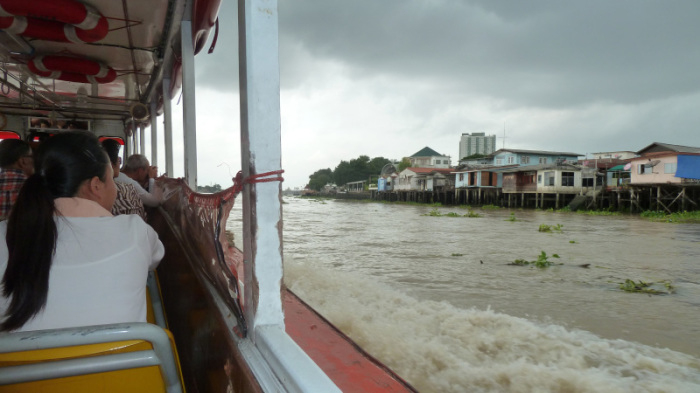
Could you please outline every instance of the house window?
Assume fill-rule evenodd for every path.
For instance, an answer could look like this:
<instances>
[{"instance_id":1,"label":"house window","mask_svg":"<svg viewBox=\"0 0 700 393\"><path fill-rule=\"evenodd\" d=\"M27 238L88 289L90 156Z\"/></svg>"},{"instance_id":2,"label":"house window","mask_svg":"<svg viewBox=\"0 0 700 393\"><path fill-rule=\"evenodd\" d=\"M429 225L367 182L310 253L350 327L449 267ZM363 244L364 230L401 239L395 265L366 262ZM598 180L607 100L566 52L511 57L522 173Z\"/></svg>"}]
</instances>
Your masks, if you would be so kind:
<instances>
[{"instance_id":1,"label":"house window","mask_svg":"<svg viewBox=\"0 0 700 393\"><path fill-rule=\"evenodd\" d=\"M574 187L574 172L562 172L562 186Z\"/></svg>"},{"instance_id":2,"label":"house window","mask_svg":"<svg viewBox=\"0 0 700 393\"><path fill-rule=\"evenodd\" d=\"M503 165L503 159L497 159L495 160L496 164L497 165Z\"/></svg>"},{"instance_id":3,"label":"house window","mask_svg":"<svg viewBox=\"0 0 700 393\"><path fill-rule=\"evenodd\" d=\"M538 184L542 184L542 175L540 174L538 174Z\"/></svg>"},{"instance_id":4,"label":"house window","mask_svg":"<svg viewBox=\"0 0 700 393\"><path fill-rule=\"evenodd\" d=\"M521 164L529 164L530 160L530 157L528 156L522 156L521 159Z\"/></svg>"},{"instance_id":5,"label":"house window","mask_svg":"<svg viewBox=\"0 0 700 393\"><path fill-rule=\"evenodd\" d=\"M583 178L582 181L582 186L585 187L593 187L594 183L594 178Z\"/></svg>"},{"instance_id":6,"label":"house window","mask_svg":"<svg viewBox=\"0 0 700 393\"><path fill-rule=\"evenodd\" d=\"M540 157L539 160L539 164L546 164L547 162L547 158L545 157Z\"/></svg>"},{"instance_id":7,"label":"house window","mask_svg":"<svg viewBox=\"0 0 700 393\"><path fill-rule=\"evenodd\" d=\"M651 173L651 168L649 165L643 164L638 164L637 166L637 170L638 174L646 174Z\"/></svg>"},{"instance_id":8,"label":"house window","mask_svg":"<svg viewBox=\"0 0 700 393\"><path fill-rule=\"evenodd\" d=\"M510 164L514 164L515 162L515 156L509 156L507 160L507 163Z\"/></svg>"},{"instance_id":9,"label":"house window","mask_svg":"<svg viewBox=\"0 0 700 393\"><path fill-rule=\"evenodd\" d=\"M464 175L465 174L461 173L459 175L459 180L462 181L464 180Z\"/></svg>"},{"instance_id":10,"label":"house window","mask_svg":"<svg viewBox=\"0 0 700 393\"><path fill-rule=\"evenodd\" d=\"M675 163L665 163L664 166L664 173L667 174L675 174L677 169L677 164Z\"/></svg>"},{"instance_id":11,"label":"house window","mask_svg":"<svg viewBox=\"0 0 700 393\"><path fill-rule=\"evenodd\" d=\"M555 179L554 172L552 171L548 172L545 172L544 174L545 182L545 186L554 186L555 184Z\"/></svg>"}]
</instances>

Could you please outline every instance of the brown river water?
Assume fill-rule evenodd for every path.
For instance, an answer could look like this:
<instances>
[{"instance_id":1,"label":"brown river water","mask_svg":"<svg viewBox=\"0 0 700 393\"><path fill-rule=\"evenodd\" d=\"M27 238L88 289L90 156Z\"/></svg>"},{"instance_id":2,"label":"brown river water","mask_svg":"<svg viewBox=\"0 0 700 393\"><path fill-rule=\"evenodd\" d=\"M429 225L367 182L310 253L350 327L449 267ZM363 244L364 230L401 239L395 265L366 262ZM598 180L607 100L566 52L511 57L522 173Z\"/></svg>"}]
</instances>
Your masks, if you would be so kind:
<instances>
[{"instance_id":1,"label":"brown river water","mask_svg":"<svg viewBox=\"0 0 700 393\"><path fill-rule=\"evenodd\" d=\"M438 207L441 217L426 216L435 207L294 198L283 199L285 284L374 356L382 361L423 392L700 392L700 224L655 223L636 216L604 216L511 209L473 209L480 217L447 217L451 211L463 216L468 210L456 207ZM628 279L655 283L653 287L667 292L664 282L673 286L672 294L654 295L621 291L618 285ZM555 265L545 268L508 265L516 259L536 260L543 250ZM240 199L231 214L229 226L240 240ZM561 231L539 233L540 224L561 225Z\"/></svg>"}]
</instances>

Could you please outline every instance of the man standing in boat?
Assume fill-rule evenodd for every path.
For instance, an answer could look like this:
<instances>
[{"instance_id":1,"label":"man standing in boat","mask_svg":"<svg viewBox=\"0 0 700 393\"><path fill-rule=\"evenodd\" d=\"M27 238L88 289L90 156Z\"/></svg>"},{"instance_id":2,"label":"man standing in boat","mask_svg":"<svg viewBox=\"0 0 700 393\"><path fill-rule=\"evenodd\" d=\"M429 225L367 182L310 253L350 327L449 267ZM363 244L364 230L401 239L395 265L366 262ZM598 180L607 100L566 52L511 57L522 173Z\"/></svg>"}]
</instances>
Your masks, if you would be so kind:
<instances>
[{"instance_id":1,"label":"man standing in boat","mask_svg":"<svg viewBox=\"0 0 700 393\"><path fill-rule=\"evenodd\" d=\"M155 207L161 203L162 199L162 192L155 184L155 177L157 177L157 167L151 166L148 160L144 155L138 154L134 154L127 158L124 166L119 174L115 179L115 181L127 184L132 184L136 189L142 201L144 206Z\"/></svg>"},{"instance_id":2,"label":"man standing in boat","mask_svg":"<svg viewBox=\"0 0 700 393\"><path fill-rule=\"evenodd\" d=\"M2 170L0 173L0 221L6 219L10 211L16 200L20 190L26 179L34 173L34 167L31 147L27 142L17 139L7 139L0 142L0 166Z\"/></svg>"}]
</instances>

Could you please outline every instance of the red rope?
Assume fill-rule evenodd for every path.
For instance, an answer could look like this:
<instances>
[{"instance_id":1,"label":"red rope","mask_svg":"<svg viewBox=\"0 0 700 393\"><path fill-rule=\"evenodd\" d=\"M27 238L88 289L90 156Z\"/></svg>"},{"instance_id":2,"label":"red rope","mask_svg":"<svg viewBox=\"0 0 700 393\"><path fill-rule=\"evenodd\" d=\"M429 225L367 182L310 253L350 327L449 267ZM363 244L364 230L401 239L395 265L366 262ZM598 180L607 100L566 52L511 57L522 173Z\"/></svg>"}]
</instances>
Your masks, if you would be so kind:
<instances>
[{"instance_id":1,"label":"red rope","mask_svg":"<svg viewBox=\"0 0 700 393\"><path fill-rule=\"evenodd\" d=\"M280 181L280 182L284 181L283 177L279 176L271 177L270 176L283 174L285 170L278 170L257 174L251 175L244 179L242 171L239 171L234 179L234 189L238 192L242 190L245 184L261 183L266 182Z\"/></svg>"}]
</instances>

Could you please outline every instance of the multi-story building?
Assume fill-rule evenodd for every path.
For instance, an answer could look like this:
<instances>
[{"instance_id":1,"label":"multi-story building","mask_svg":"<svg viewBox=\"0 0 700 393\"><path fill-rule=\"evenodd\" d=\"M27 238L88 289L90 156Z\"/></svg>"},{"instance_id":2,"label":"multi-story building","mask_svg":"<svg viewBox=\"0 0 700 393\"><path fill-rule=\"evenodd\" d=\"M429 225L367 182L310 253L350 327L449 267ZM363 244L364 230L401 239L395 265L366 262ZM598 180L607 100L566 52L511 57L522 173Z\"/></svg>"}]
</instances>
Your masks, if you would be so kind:
<instances>
[{"instance_id":1,"label":"multi-story building","mask_svg":"<svg viewBox=\"0 0 700 393\"><path fill-rule=\"evenodd\" d=\"M487 155L493 153L496 149L496 135L491 135L487 136L484 132L479 133L462 133L459 146L459 158L462 159L462 158L476 154L480 154Z\"/></svg>"}]
</instances>

